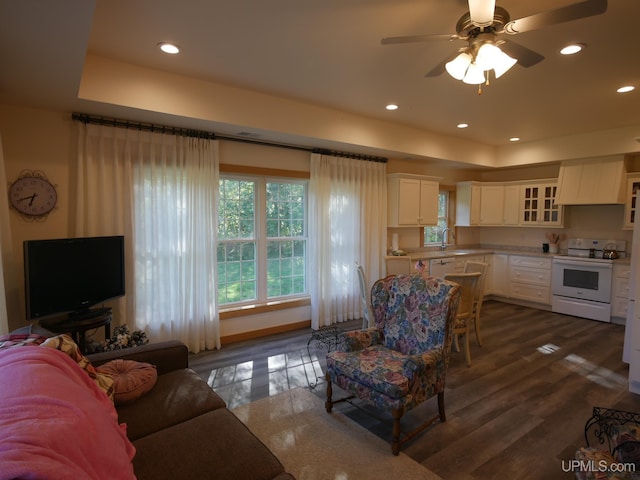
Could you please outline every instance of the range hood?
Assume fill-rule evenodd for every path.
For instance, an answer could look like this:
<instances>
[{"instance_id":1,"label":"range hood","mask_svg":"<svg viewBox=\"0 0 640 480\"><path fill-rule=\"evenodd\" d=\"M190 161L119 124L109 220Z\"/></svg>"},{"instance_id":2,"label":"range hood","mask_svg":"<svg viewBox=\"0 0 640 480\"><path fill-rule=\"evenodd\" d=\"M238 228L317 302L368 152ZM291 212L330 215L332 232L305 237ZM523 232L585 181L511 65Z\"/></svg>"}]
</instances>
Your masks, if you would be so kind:
<instances>
[{"instance_id":1,"label":"range hood","mask_svg":"<svg viewBox=\"0 0 640 480\"><path fill-rule=\"evenodd\" d=\"M555 199L555 203L559 205L591 205L624 204L626 192L626 172L624 159L621 155L594 159L573 160L562 162L559 170L558 183Z\"/></svg>"}]
</instances>

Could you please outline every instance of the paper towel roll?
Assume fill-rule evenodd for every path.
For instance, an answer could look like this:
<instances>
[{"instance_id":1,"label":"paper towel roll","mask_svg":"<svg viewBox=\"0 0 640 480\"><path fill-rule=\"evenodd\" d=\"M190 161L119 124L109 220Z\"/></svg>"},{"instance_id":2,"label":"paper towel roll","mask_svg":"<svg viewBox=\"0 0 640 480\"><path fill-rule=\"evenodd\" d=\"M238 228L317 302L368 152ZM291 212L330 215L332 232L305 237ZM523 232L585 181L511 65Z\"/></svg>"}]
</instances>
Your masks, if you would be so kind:
<instances>
[{"instance_id":1,"label":"paper towel roll","mask_svg":"<svg viewBox=\"0 0 640 480\"><path fill-rule=\"evenodd\" d=\"M399 250L398 241L398 235L397 233L393 233L392 236L392 247L391 245L392 251L396 251Z\"/></svg>"}]
</instances>

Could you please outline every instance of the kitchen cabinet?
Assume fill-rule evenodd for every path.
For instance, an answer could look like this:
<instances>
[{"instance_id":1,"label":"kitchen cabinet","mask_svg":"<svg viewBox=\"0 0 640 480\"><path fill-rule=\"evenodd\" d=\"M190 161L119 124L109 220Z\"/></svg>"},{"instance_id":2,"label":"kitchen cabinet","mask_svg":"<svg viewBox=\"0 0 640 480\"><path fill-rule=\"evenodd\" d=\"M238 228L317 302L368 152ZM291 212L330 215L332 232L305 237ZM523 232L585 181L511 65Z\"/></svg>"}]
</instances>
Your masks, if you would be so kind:
<instances>
[{"instance_id":1,"label":"kitchen cabinet","mask_svg":"<svg viewBox=\"0 0 640 480\"><path fill-rule=\"evenodd\" d=\"M498 254L496 253L492 255L492 271L491 294L499 296L507 297L509 293L508 263L509 255L505 254Z\"/></svg>"},{"instance_id":2,"label":"kitchen cabinet","mask_svg":"<svg viewBox=\"0 0 640 480\"><path fill-rule=\"evenodd\" d=\"M456 185L456 226L474 226L480 224L480 218L481 214L480 210L481 200L481 185L476 182L461 182Z\"/></svg>"},{"instance_id":3,"label":"kitchen cabinet","mask_svg":"<svg viewBox=\"0 0 640 480\"><path fill-rule=\"evenodd\" d=\"M448 273L454 273L457 271L461 271L461 264L463 267L463 263L457 261L455 257L443 257L445 258L431 259L429 262L429 275L432 276L441 278Z\"/></svg>"},{"instance_id":4,"label":"kitchen cabinet","mask_svg":"<svg viewBox=\"0 0 640 480\"><path fill-rule=\"evenodd\" d=\"M480 212L479 225L502 225L504 220L503 216L504 206L504 185L481 185L480 190Z\"/></svg>"},{"instance_id":5,"label":"kitchen cabinet","mask_svg":"<svg viewBox=\"0 0 640 480\"><path fill-rule=\"evenodd\" d=\"M638 195L640 192L640 173L627 174L627 181L625 203L625 216L623 228L628 229L633 229L638 206Z\"/></svg>"},{"instance_id":6,"label":"kitchen cabinet","mask_svg":"<svg viewBox=\"0 0 640 480\"><path fill-rule=\"evenodd\" d=\"M513 225L518 225L519 221L520 185L503 184L499 185L493 184L481 184L480 209L480 225L492 225L496 226Z\"/></svg>"},{"instance_id":7,"label":"kitchen cabinet","mask_svg":"<svg viewBox=\"0 0 640 480\"><path fill-rule=\"evenodd\" d=\"M563 210L561 206L554 203L557 186L554 182L547 183L525 184L521 186L520 219L520 224L524 226L562 226L562 214Z\"/></svg>"},{"instance_id":8,"label":"kitchen cabinet","mask_svg":"<svg viewBox=\"0 0 640 480\"><path fill-rule=\"evenodd\" d=\"M434 226L438 221L438 207L439 181L433 177L426 177L417 175L401 174L392 174L387 176L388 186L388 227L395 227Z\"/></svg>"},{"instance_id":9,"label":"kitchen cabinet","mask_svg":"<svg viewBox=\"0 0 640 480\"><path fill-rule=\"evenodd\" d=\"M518 225L518 217L519 187L507 186L501 183L459 182L456 188L456 226L487 226Z\"/></svg>"},{"instance_id":10,"label":"kitchen cabinet","mask_svg":"<svg viewBox=\"0 0 640 480\"><path fill-rule=\"evenodd\" d=\"M545 183L504 182L500 183L472 182L461 182L457 184L456 195L456 226L562 226L562 208L554 204L554 197L556 190L556 184L551 182Z\"/></svg>"},{"instance_id":11,"label":"kitchen cabinet","mask_svg":"<svg viewBox=\"0 0 640 480\"><path fill-rule=\"evenodd\" d=\"M626 319L627 315L629 292L630 294L630 278L631 268L630 264L613 263L613 275L611 301L611 316Z\"/></svg>"},{"instance_id":12,"label":"kitchen cabinet","mask_svg":"<svg viewBox=\"0 0 640 480\"><path fill-rule=\"evenodd\" d=\"M544 304L550 304L551 268L552 259L536 256L509 255L509 262L508 277L510 282L509 297Z\"/></svg>"},{"instance_id":13,"label":"kitchen cabinet","mask_svg":"<svg viewBox=\"0 0 640 480\"><path fill-rule=\"evenodd\" d=\"M518 225L520 216L520 185L505 185L503 199L504 199L503 220L502 225Z\"/></svg>"}]
</instances>

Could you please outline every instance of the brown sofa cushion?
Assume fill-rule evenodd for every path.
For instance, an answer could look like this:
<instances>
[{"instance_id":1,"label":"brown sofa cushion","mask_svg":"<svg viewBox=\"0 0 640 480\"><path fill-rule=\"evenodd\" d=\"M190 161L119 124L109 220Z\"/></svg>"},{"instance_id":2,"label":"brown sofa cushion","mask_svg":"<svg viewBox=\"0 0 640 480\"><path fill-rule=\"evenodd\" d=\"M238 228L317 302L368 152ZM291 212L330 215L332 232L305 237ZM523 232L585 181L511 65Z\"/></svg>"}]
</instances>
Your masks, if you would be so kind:
<instances>
[{"instance_id":1,"label":"brown sofa cushion","mask_svg":"<svg viewBox=\"0 0 640 480\"><path fill-rule=\"evenodd\" d=\"M208 411L226 407L225 403L196 372L190 369L182 369L173 371L157 377L156 385L143 397L133 402L117 407L119 422L127 424L127 436L132 441L202 414Z\"/></svg>"},{"instance_id":2,"label":"brown sofa cushion","mask_svg":"<svg viewBox=\"0 0 640 480\"><path fill-rule=\"evenodd\" d=\"M277 477L284 472L284 467L263 443L250 432L248 428L227 409L218 409L135 441L134 445L137 451L133 461L134 471L139 480L151 479L158 480L209 478L241 480L269 480L275 478L289 478L285 475Z\"/></svg>"},{"instance_id":3,"label":"brown sofa cushion","mask_svg":"<svg viewBox=\"0 0 640 480\"><path fill-rule=\"evenodd\" d=\"M155 366L145 362L139 362L131 360L116 359L97 367L97 372L111 376L113 380L114 400L115 405L122 405L136 400L150 391L157 381L157 372Z\"/></svg>"}]
</instances>

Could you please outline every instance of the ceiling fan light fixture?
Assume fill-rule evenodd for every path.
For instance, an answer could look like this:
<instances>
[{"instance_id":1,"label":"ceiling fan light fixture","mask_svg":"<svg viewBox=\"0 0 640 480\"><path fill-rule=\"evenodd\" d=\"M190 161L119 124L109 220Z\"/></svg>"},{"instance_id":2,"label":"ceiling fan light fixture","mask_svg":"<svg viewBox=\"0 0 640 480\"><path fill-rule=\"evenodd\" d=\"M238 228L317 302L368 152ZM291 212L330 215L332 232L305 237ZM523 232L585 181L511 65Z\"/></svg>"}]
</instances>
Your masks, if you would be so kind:
<instances>
[{"instance_id":1,"label":"ceiling fan light fixture","mask_svg":"<svg viewBox=\"0 0 640 480\"><path fill-rule=\"evenodd\" d=\"M471 63L462 81L467 84L477 85L485 82L484 70L478 66L474 63Z\"/></svg>"},{"instance_id":2,"label":"ceiling fan light fixture","mask_svg":"<svg viewBox=\"0 0 640 480\"><path fill-rule=\"evenodd\" d=\"M472 56L466 52L462 52L452 60L450 62L446 63L445 68L450 75L457 80L463 80L471 64L472 60Z\"/></svg>"},{"instance_id":3,"label":"ceiling fan light fixture","mask_svg":"<svg viewBox=\"0 0 640 480\"><path fill-rule=\"evenodd\" d=\"M469 0L469 16L473 24L480 27L488 26L492 24L494 19L495 5L495 0Z\"/></svg>"},{"instance_id":4,"label":"ceiling fan light fixture","mask_svg":"<svg viewBox=\"0 0 640 480\"><path fill-rule=\"evenodd\" d=\"M490 70L495 67L493 65L500 61L500 57L503 53L501 49L494 44L488 42L483 44L482 44L478 50L475 61L476 65L481 68L485 71Z\"/></svg>"},{"instance_id":5,"label":"ceiling fan light fixture","mask_svg":"<svg viewBox=\"0 0 640 480\"><path fill-rule=\"evenodd\" d=\"M495 61L493 65L493 68L496 78L499 78L517 63L517 59L512 58L507 54L501 51L501 53Z\"/></svg>"}]
</instances>

